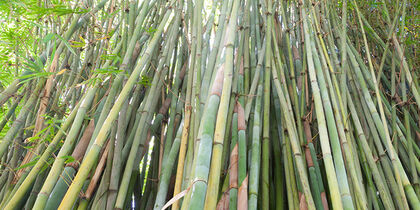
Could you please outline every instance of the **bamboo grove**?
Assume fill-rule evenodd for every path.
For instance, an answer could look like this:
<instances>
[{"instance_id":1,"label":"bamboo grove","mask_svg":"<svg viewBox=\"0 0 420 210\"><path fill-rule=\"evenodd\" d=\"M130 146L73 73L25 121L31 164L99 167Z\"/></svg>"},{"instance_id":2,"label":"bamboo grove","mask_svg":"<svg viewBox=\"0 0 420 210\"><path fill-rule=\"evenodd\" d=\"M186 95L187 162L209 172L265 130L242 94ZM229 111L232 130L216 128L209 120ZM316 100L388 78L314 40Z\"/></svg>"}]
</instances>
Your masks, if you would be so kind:
<instances>
[{"instance_id":1,"label":"bamboo grove","mask_svg":"<svg viewBox=\"0 0 420 210\"><path fill-rule=\"evenodd\" d=\"M0 209L234 209L420 209L420 98L418 42L418 2L406 0L358 1L297 0L293 1L269 0L154 0L146 1L124 0L77 0L73 1L31 1L27 4L9 0L1 6L2 13L28 9L31 2L46 10L29 31L34 38L33 46L17 45L10 55L16 78L0 85ZM17 55L18 48L27 52Z\"/></svg>"}]
</instances>

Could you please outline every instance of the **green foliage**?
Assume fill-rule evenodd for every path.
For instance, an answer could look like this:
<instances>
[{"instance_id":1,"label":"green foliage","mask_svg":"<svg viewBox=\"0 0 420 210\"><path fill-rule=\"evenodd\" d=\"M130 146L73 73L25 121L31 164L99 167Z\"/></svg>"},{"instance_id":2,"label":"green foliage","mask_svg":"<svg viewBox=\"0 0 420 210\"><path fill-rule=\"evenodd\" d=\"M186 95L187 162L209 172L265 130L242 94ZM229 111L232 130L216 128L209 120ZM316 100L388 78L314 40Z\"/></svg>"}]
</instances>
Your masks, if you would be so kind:
<instances>
[{"instance_id":1,"label":"green foliage","mask_svg":"<svg viewBox=\"0 0 420 210\"><path fill-rule=\"evenodd\" d=\"M146 30L146 31L151 37L157 29L150 27L147 29Z\"/></svg>"},{"instance_id":2,"label":"green foliage","mask_svg":"<svg viewBox=\"0 0 420 210\"><path fill-rule=\"evenodd\" d=\"M34 60L29 59L25 58L25 60L27 61L23 62L23 69L26 70L23 74L17 77L19 79L23 82L27 82L35 78L47 77L53 74L54 73L46 72L44 69L44 65L39 57L35 57Z\"/></svg>"},{"instance_id":3,"label":"green foliage","mask_svg":"<svg viewBox=\"0 0 420 210\"><path fill-rule=\"evenodd\" d=\"M96 69L95 72L97 74L105 74L110 76L114 75L114 76L120 73L121 72L123 71L121 70L120 70L116 67L112 66L107 68L101 69Z\"/></svg>"},{"instance_id":4,"label":"green foliage","mask_svg":"<svg viewBox=\"0 0 420 210\"><path fill-rule=\"evenodd\" d=\"M70 163L76 161L74 157L70 156L64 156L60 158L66 159L65 160L66 165L68 163Z\"/></svg>"},{"instance_id":5,"label":"green foliage","mask_svg":"<svg viewBox=\"0 0 420 210\"><path fill-rule=\"evenodd\" d=\"M122 62L122 60L120 56L116 54L104 54L100 56L102 58L100 59L106 60L110 60L120 62Z\"/></svg>"},{"instance_id":6,"label":"green foliage","mask_svg":"<svg viewBox=\"0 0 420 210\"><path fill-rule=\"evenodd\" d=\"M16 168L13 170L17 171L21 169L22 169L33 166L36 164L40 157L41 156L36 156L33 160Z\"/></svg>"},{"instance_id":7,"label":"green foliage","mask_svg":"<svg viewBox=\"0 0 420 210\"><path fill-rule=\"evenodd\" d=\"M139 84L144 85L146 87L150 87L151 85L151 80L152 78L142 75L141 76L141 81L140 79Z\"/></svg>"},{"instance_id":8,"label":"green foliage","mask_svg":"<svg viewBox=\"0 0 420 210\"><path fill-rule=\"evenodd\" d=\"M12 12L23 13L23 12L32 19L36 20L45 16L62 16L75 13L77 14L86 13L86 10L79 7L73 9L68 5L68 1L53 0L49 1L47 5L46 5L40 1L36 0L26 0L22 1L16 0L0 0L0 6L1 10L12 9Z\"/></svg>"},{"instance_id":9,"label":"green foliage","mask_svg":"<svg viewBox=\"0 0 420 210\"><path fill-rule=\"evenodd\" d=\"M39 35L50 31L50 26L51 19L65 21L66 15L73 14L80 14L88 11L78 6L71 6L75 3L73 1L53 0L44 2L36 0L0 0L0 66L2 66L0 73L0 90L8 85L15 77L20 76L24 79L49 76L47 73L41 73L40 69L44 67L39 63L39 48L41 44L47 44L51 41L61 40L70 51L74 54L74 51L69 43L60 36L55 33L48 33L44 37ZM29 68L31 72L39 73L40 74L29 76L20 74ZM22 69L17 67L23 66ZM32 58L31 62L28 58Z\"/></svg>"},{"instance_id":10,"label":"green foliage","mask_svg":"<svg viewBox=\"0 0 420 210\"><path fill-rule=\"evenodd\" d=\"M76 41L71 41L72 45L71 43L71 47L78 48L84 48L86 45L86 40L81 36L78 37L82 40L80 42Z\"/></svg>"}]
</instances>

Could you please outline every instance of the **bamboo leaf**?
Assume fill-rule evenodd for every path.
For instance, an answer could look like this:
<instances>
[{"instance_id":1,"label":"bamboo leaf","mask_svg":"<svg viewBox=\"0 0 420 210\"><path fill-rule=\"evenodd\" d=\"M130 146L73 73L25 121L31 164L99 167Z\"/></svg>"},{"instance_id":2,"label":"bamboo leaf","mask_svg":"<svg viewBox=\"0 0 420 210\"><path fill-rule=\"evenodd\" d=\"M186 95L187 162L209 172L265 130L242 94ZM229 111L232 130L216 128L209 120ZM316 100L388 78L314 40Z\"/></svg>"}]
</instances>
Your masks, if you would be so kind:
<instances>
[{"instance_id":1,"label":"bamboo leaf","mask_svg":"<svg viewBox=\"0 0 420 210\"><path fill-rule=\"evenodd\" d=\"M38 156L34 158L35 159L31 161L16 168L13 170L17 171L21 169L22 169L33 166L36 164L39 158L39 156Z\"/></svg>"},{"instance_id":2,"label":"bamboo leaf","mask_svg":"<svg viewBox=\"0 0 420 210\"><path fill-rule=\"evenodd\" d=\"M69 43L69 42L59 35L57 34L55 34L56 37L61 40L72 54L76 55L76 54Z\"/></svg>"},{"instance_id":3,"label":"bamboo leaf","mask_svg":"<svg viewBox=\"0 0 420 210\"><path fill-rule=\"evenodd\" d=\"M66 163L71 163L77 160L72 156L63 156L60 158L65 159L65 163L68 164Z\"/></svg>"}]
</instances>

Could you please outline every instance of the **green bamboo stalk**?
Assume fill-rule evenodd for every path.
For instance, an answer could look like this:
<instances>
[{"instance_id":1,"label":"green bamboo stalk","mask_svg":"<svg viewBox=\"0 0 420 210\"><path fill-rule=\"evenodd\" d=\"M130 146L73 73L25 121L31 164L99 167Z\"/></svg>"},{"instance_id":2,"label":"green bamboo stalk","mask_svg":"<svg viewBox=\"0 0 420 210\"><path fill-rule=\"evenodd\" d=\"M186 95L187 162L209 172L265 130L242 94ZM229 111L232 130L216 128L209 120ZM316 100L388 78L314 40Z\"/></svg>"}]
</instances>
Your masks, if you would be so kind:
<instances>
[{"instance_id":1,"label":"green bamboo stalk","mask_svg":"<svg viewBox=\"0 0 420 210\"><path fill-rule=\"evenodd\" d=\"M3 118L3 119L0 123L0 132L2 131L9 120L15 112L16 109L19 104L20 100L21 102L22 96L18 96L11 106L6 114Z\"/></svg>"},{"instance_id":2,"label":"green bamboo stalk","mask_svg":"<svg viewBox=\"0 0 420 210\"><path fill-rule=\"evenodd\" d=\"M363 23L358 15L359 22L361 29L366 50L367 58L368 58L369 68L371 72L371 77L375 86L375 91L381 117L382 123L383 132L385 136L384 142L390 155L390 158L393 164L394 173L400 190L403 194L403 200L406 208L409 208L407 203L406 198L403 192L406 191L408 199L411 205L416 206L420 206L419 199L415 194L414 190L411 185L406 174L403 169L398 157L396 154L392 144L388 130L388 126L386 120L379 92L378 86L376 85L377 81L375 76L367 42L365 32L364 34ZM356 10L359 14L359 11L356 3ZM370 96L368 99L365 94L366 101L370 99ZM374 121L376 122L380 121L379 119ZM414 90L416 91L414 85Z\"/></svg>"},{"instance_id":3,"label":"green bamboo stalk","mask_svg":"<svg viewBox=\"0 0 420 210\"><path fill-rule=\"evenodd\" d=\"M86 178L95 161L98 157L100 149L105 141L110 128L113 121L115 120L122 105L135 83L141 72L143 67L150 58L151 52L155 47L159 38L159 35L163 33L164 26L169 19L173 9L169 9L165 14L163 21L159 26L153 37L150 42L143 56L139 61L119 96L113 107L110 111L110 114L105 121L98 136L96 137L95 142L90 149L83 162L73 182L60 205L60 208L64 208L71 205L76 200L77 192L82 188L82 183Z\"/></svg>"},{"instance_id":4,"label":"green bamboo stalk","mask_svg":"<svg viewBox=\"0 0 420 210\"><path fill-rule=\"evenodd\" d=\"M262 179L262 191L261 195L263 200L262 201L262 209L269 209L270 190L269 181L269 171L270 159L269 161L270 153L270 130L269 132L270 124L270 94L271 72L272 57L271 55L272 51L271 47L272 39L271 35L272 27L272 2L268 1L268 5L266 19L266 31L268 32L266 36L266 45L265 62L264 77L263 114L262 121L263 119L262 143L262 169L261 173Z\"/></svg>"},{"instance_id":5,"label":"green bamboo stalk","mask_svg":"<svg viewBox=\"0 0 420 210\"><path fill-rule=\"evenodd\" d=\"M179 154L178 161L176 176L175 185L173 195L175 196L181 192L184 169L185 159L186 154L187 150L187 142L191 128L195 128L190 125L195 121L191 120L192 116L192 105L191 107L192 99L192 90L194 75L194 68L193 70L195 60L194 59L196 47L195 44L191 51L187 75L188 75L187 84L185 107L185 112L183 129ZM180 205L178 199L172 206L173 209L178 210ZM191 3L189 1L189 8L191 7ZM194 30L198 26L194 26ZM201 21L200 24L201 27Z\"/></svg>"},{"instance_id":6,"label":"green bamboo stalk","mask_svg":"<svg viewBox=\"0 0 420 210\"><path fill-rule=\"evenodd\" d=\"M273 168L274 180L274 186L275 187L269 188L274 190L275 198L276 202L274 202L276 210L281 210L285 208L286 206L284 200L285 200L284 196L286 195L284 192L284 171L281 167L282 161L284 161L281 157L281 148L280 141L279 132L277 128L278 123L274 115L270 115L270 122L272 122L270 125L270 130L272 138L271 144L273 149L273 156L274 156L273 160L274 170ZM275 110L274 106L272 104L272 110Z\"/></svg>"},{"instance_id":7,"label":"green bamboo stalk","mask_svg":"<svg viewBox=\"0 0 420 210\"><path fill-rule=\"evenodd\" d=\"M220 96L222 93L224 72L224 68L223 66L218 69L217 75L213 84L210 97L207 105L203 114L203 119L207 120L199 125L203 127L203 128L199 146L198 151L197 161L195 167L195 172L192 187L196 189L191 193L191 199L189 202L189 208L203 208L205 196L207 185L208 174L209 172L210 156L212 149L212 140L214 135L214 131L215 127L216 117L215 113L219 106L220 100ZM216 171L219 172L220 170Z\"/></svg>"},{"instance_id":8,"label":"green bamboo stalk","mask_svg":"<svg viewBox=\"0 0 420 210\"><path fill-rule=\"evenodd\" d=\"M308 66L309 74L311 82L312 92L314 99L315 104L315 108L319 130L320 141L323 154L323 157L327 175L329 189L330 189L332 205L334 209L343 209L343 205L341 199L338 195L340 195L340 191L338 187L338 181L333 162L333 158L331 154L331 150L329 140L324 113L324 109L322 103L319 87L319 83L316 76L311 46L311 38L310 38L306 14L303 12L303 19L305 39L305 44L307 55Z\"/></svg>"},{"instance_id":9,"label":"green bamboo stalk","mask_svg":"<svg viewBox=\"0 0 420 210\"><path fill-rule=\"evenodd\" d=\"M356 132L357 132L361 147L362 148L370 168L372 170L372 174L381 197L384 204L386 208L394 209L394 205L393 204L390 196L389 193L384 184L384 180L380 177L378 169L376 164L374 160L373 159L372 153L369 146L368 145L366 138L363 132L362 127L358 119L357 113L352 101L353 100L349 100L348 101L348 105L352 115L354 126L355 124ZM347 98L351 99L351 97L347 91Z\"/></svg>"},{"instance_id":10,"label":"green bamboo stalk","mask_svg":"<svg viewBox=\"0 0 420 210\"><path fill-rule=\"evenodd\" d=\"M255 100L255 107L254 118L252 138L252 151L250 160L251 162L250 168L249 189L249 194L248 209L257 209L257 205L259 185L260 164L261 154L260 140L261 130L260 126L262 119L260 119L261 107L261 101L263 89L262 82L262 77L260 80L258 87L257 96Z\"/></svg>"},{"instance_id":11,"label":"green bamboo stalk","mask_svg":"<svg viewBox=\"0 0 420 210\"><path fill-rule=\"evenodd\" d=\"M25 112L20 112L19 114L13 123L11 127L7 132L0 144L0 157L4 157L2 156L6 154L6 151L8 147L17 133L23 126L23 124L27 117L29 113L30 112L23 111ZM37 100L37 98L41 91L42 86L43 88L43 84L45 81L45 79L41 79L38 83L34 91L31 95L28 100L22 108L24 110L31 110L31 109L35 104Z\"/></svg>"},{"instance_id":12,"label":"green bamboo stalk","mask_svg":"<svg viewBox=\"0 0 420 210\"><path fill-rule=\"evenodd\" d=\"M272 66L273 81L279 98L281 107L284 110L288 110L281 112L284 114L285 122L284 120L287 133L290 138L290 145L296 160L297 172L299 173L299 177L304 191L305 198L309 208L313 208L314 206L313 199L309 187L309 183L305 168L301 154L300 144L297 135L295 125L291 122L294 122L292 113L293 112L289 104L286 103L286 99L279 81L277 74L277 70L275 66ZM288 166L290 168L292 165L290 159ZM295 200L296 196L290 196ZM288 156L291 158L291 155Z\"/></svg>"},{"instance_id":13,"label":"green bamboo stalk","mask_svg":"<svg viewBox=\"0 0 420 210\"><path fill-rule=\"evenodd\" d=\"M404 122L406 130L406 137L408 145L408 149L407 150L409 158L409 164L411 171L411 177L413 181L414 188L416 192L417 196L419 192L419 186L418 175L415 164L416 155L414 154L413 147L413 143L411 140L412 137L411 130L409 122L409 113L406 107L403 107L404 118ZM401 84L403 84L401 87L402 97L404 103L407 103L407 96L406 87L404 84L406 84L405 77L405 72L401 72Z\"/></svg>"},{"instance_id":14,"label":"green bamboo stalk","mask_svg":"<svg viewBox=\"0 0 420 210\"><path fill-rule=\"evenodd\" d=\"M95 93L97 88L94 88L89 91L84 99L81 103L71 127L62 147L61 148L59 153L51 168L51 170L47 177L34 205L34 208L44 208L51 193L63 169L64 164L66 160L65 158L69 153L73 147L77 139L77 136L81 128L86 113L90 107ZM13 205L10 205L11 208Z\"/></svg>"},{"instance_id":15,"label":"green bamboo stalk","mask_svg":"<svg viewBox=\"0 0 420 210\"><path fill-rule=\"evenodd\" d=\"M179 150L181 136L182 134L183 123L182 120L178 130L178 131L174 140L167 161L162 165L164 165L160 180L159 186L156 199L154 206L154 209L160 209L163 207L166 197L167 191L168 193L169 180L172 173L173 166L175 162L177 154Z\"/></svg>"},{"instance_id":16,"label":"green bamboo stalk","mask_svg":"<svg viewBox=\"0 0 420 210\"><path fill-rule=\"evenodd\" d=\"M223 86L220 98L220 105L217 114L216 127L214 133L213 146L211 158L211 163L210 167L208 187L206 195L206 200L204 204L204 209L214 209L217 204L217 197L219 185L220 175L221 162L224 140L226 129L225 123L227 122L227 118L229 106L230 97L232 86L233 68L234 58L233 51L235 39L234 30L236 29L237 19L239 7L239 0L234 0L233 6L228 26L226 31L227 35L225 38L225 61L223 69L224 74L223 79Z\"/></svg>"},{"instance_id":17,"label":"green bamboo stalk","mask_svg":"<svg viewBox=\"0 0 420 210\"><path fill-rule=\"evenodd\" d=\"M146 100L141 116L140 120L139 125L136 130L136 134L134 139L122 178L115 206L115 208L123 208L129 182L134 164L135 157L137 156L137 150L139 149L139 145L143 145L145 140L142 136L149 128L149 123L145 123L150 121L151 116L149 115L155 111L153 111L159 98L155 97L157 89L159 90L160 77L166 75L168 68L162 69L164 62L161 62L157 69L157 74L155 75ZM174 45L173 44L171 50L171 46L167 46L163 55L161 59L164 61L169 60L167 57L168 52L173 49Z\"/></svg>"}]
</instances>

